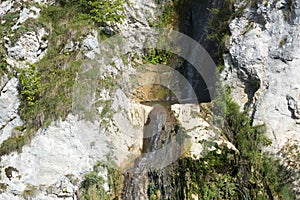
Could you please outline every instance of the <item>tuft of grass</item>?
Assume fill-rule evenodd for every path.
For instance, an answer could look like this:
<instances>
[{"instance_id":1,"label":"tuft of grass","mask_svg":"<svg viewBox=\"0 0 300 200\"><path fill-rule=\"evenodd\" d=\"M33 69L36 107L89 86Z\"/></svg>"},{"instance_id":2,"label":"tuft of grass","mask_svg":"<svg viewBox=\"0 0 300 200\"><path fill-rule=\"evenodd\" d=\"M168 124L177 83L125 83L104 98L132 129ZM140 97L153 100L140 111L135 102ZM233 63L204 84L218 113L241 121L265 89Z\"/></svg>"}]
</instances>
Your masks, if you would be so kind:
<instances>
[{"instance_id":1,"label":"tuft of grass","mask_svg":"<svg viewBox=\"0 0 300 200\"><path fill-rule=\"evenodd\" d=\"M279 42L279 47L281 47L281 48L286 44L287 40L287 38L286 37L282 38Z\"/></svg>"},{"instance_id":2,"label":"tuft of grass","mask_svg":"<svg viewBox=\"0 0 300 200\"><path fill-rule=\"evenodd\" d=\"M35 193L36 193L37 189L35 186L31 185L26 185L26 187L24 191L22 193L23 198L28 199L32 199L30 198L34 197Z\"/></svg>"},{"instance_id":3,"label":"tuft of grass","mask_svg":"<svg viewBox=\"0 0 300 200\"><path fill-rule=\"evenodd\" d=\"M4 141L3 142L0 147L0 156L8 154L14 151L21 152L22 152L22 147L26 144L27 140L26 141L26 136L22 135L20 136L15 136L11 137Z\"/></svg>"},{"instance_id":4,"label":"tuft of grass","mask_svg":"<svg viewBox=\"0 0 300 200\"><path fill-rule=\"evenodd\" d=\"M7 188L8 185L4 183L1 183L0 181L0 192L2 193L6 192Z\"/></svg>"},{"instance_id":5,"label":"tuft of grass","mask_svg":"<svg viewBox=\"0 0 300 200\"><path fill-rule=\"evenodd\" d=\"M171 52L163 51L165 50L154 49L150 49L150 50L146 55L144 58L146 62L148 62L154 64L167 64L170 58L171 58L173 54Z\"/></svg>"},{"instance_id":6,"label":"tuft of grass","mask_svg":"<svg viewBox=\"0 0 300 200\"><path fill-rule=\"evenodd\" d=\"M156 1L157 6L159 7L162 12L158 16L157 20L153 21L155 22L150 23L150 26L160 28L165 28L170 26L176 28L176 24L177 20L178 17L176 12L177 6L179 3L179 1L177 0L173 1L166 1L160 2L162 1Z\"/></svg>"}]
</instances>

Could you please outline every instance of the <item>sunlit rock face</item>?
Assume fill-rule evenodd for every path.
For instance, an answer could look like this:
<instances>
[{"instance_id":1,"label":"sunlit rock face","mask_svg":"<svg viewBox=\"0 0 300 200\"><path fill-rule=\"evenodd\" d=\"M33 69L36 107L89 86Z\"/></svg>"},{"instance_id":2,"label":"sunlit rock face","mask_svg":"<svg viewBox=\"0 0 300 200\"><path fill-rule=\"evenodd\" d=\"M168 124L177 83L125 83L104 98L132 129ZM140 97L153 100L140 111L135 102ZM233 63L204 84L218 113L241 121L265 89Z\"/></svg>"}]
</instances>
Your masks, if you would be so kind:
<instances>
[{"instance_id":1,"label":"sunlit rock face","mask_svg":"<svg viewBox=\"0 0 300 200\"><path fill-rule=\"evenodd\" d=\"M226 68L222 74L226 84L232 88L232 95L237 102L244 108L250 108L250 114L254 120L254 124L260 124L265 123L268 128L268 136L272 139L273 143L270 149L277 153L289 139L296 140L300 140L299 130L300 132L298 103L300 100L300 77L299 73L300 55L299 28L300 30L299 11L299 1L293 1L293 5L289 6L287 1L265 1L250 8L246 9L242 16L234 19L230 25L231 35L229 52L226 56L225 62ZM242 5L237 4L236 8Z\"/></svg>"},{"instance_id":2,"label":"sunlit rock face","mask_svg":"<svg viewBox=\"0 0 300 200\"><path fill-rule=\"evenodd\" d=\"M75 108L73 114L69 114L65 120L59 119L53 122L47 127L40 128L29 144L22 148L22 152L15 152L1 157L1 190L0 199L19 199L28 198L28 191L32 199L76 199L78 189L85 174L91 171L97 161L108 162L114 162L121 168L126 166L140 154L142 146L143 128L150 111L151 107L139 104L132 99L120 89L111 89L112 85L107 88L100 88L98 96L100 100L112 102L109 107L110 116L99 119L87 120L77 114ZM11 34L1 38L6 52L5 58L11 71L21 68L25 68L32 64L37 63L47 53L48 45L46 28L40 27L36 30L27 32L12 40ZM0 88L0 142L21 133L16 129L23 124L18 113L20 103L18 91L19 80L8 75L1 75ZM5 1L0 3L0 17L11 14L15 15L12 25L8 29L17 30L28 20L36 20L42 11L39 6L43 7L55 3L52 1ZM117 30L129 34L138 27L149 27L149 21L155 19L155 2L143 1L134 2L133 7L126 6L125 19L116 27L108 27L109 31ZM97 30L91 30L78 41L72 41L72 37L66 44L61 53L67 54L73 51L81 51L87 61L95 59L99 56L99 36ZM111 78L106 76L117 76L120 71L124 71L128 75L135 72L130 62L126 68L121 57L114 56L115 66L103 66L107 72L103 75L102 79ZM99 105L95 108L98 115L102 113L104 106ZM107 181L107 172L99 175ZM108 184L104 183L105 188L108 192Z\"/></svg>"},{"instance_id":3,"label":"sunlit rock face","mask_svg":"<svg viewBox=\"0 0 300 200\"><path fill-rule=\"evenodd\" d=\"M280 1L265 1L245 10L242 16L235 18L230 24L230 30L232 35L230 38L229 53L225 55L225 69L222 73L222 77L225 82L232 90L231 94L243 109L249 109L249 114L253 119L255 124L266 124L268 136L272 141L272 145L267 150L276 153L284 151L289 157L293 157L295 151L299 151L300 132L299 115L300 89L300 29L299 0L294 0L291 5L288 1L282 0ZM292 142L295 149L292 151L285 150ZM293 164L289 167L299 172ZM295 190L299 190L299 184L295 183L296 187ZM285 162L288 167L293 162ZM236 4L236 9L242 5Z\"/></svg>"},{"instance_id":4,"label":"sunlit rock face","mask_svg":"<svg viewBox=\"0 0 300 200\"><path fill-rule=\"evenodd\" d=\"M145 88L141 88L141 92L134 99L125 90L131 75L136 75L137 71L134 65L141 61L133 59L134 55L129 55L126 65L123 58L113 57L115 66L103 66L107 73L103 74L103 79L115 78L119 75L123 76L123 82L118 82L121 88L112 90L105 88L101 88L98 95L101 101L110 101L110 117L104 117L100 120L84 120L81 115L69 114L65 120L58 119L46 127L39 129L30 143L24 147L20 153L14 152L1 158L1 178L0 199L21 199L26 197L26 191L34 191L33 199L76 199L76 193L85 174L90 171L97 161L106 161L110 159L117 163L121 169L129 166L141 153L143 145L143 129L152 107L140 104L136 101L147 101L174 100L170 96L163 94L160 99ZM265 123L268 128L269 137L274 141L270 150L275 152L286 151L291 144L300 144L292 141L300 140L299 132L300 104L299 79L300 52L299 43L299 1L295 0L291 12L288 12L287 2L282 0L260 4L253 8L247 8L242 16L234 19L229 26L232 34L230 39L229 52L226 56L226 67L222 75L226 84L232 87L232 94L234 98L241 106L249 107L255 124ZM203 154L202 142L206 140L214 141L220 146L224 146L236 150L234 146L211 130L210 124L201 115L197 115L199 109L198 105L186 104L176 104L171 106L171 110L190 138L189 149L184 153L194 159L199 159ZM125 18L121 24L105 27L105 31L108 35L117 30L132 44L129 50L133 50L139 55L143 54L143 43L147 39L142 35L133 38L132 33L143 28L147 30L155 19L157 6L154 1L144 0L133 1L130 6L125 5ZM4 38L7 55L6 59L11 68L24 68L39 61L47 53L48 41L44 38L49 34L42 26L35 31L28 32L23 34L13 42L7 37ZM6 75L1 77L0 88L0 143L17 133L13 129L24 124L18 114L18 107L20 103L18 96L18 80ZM5 15L10 12L17 12L18 14L11 28L18 29L22 23L28 19L35 20L42 11L28 1L14 0L0 2L0 16ZM77 41L70 40L66 43L62 53L81 51L87 60L96 59L100 51L101 42L97 40L100 34L95 30L89 30L84 37ZM154 72L143 76L136 76L143 86L143 80L158 78ZM41 0L34 0L40 4L53 4L53 1ZM96 109L99 115L107 108L99 105ZM294 154L285 158L294 162ZM107 172L101 174L107 181ZM165 74L159 71L155 73Z\"/></svg>"}]
</instances>

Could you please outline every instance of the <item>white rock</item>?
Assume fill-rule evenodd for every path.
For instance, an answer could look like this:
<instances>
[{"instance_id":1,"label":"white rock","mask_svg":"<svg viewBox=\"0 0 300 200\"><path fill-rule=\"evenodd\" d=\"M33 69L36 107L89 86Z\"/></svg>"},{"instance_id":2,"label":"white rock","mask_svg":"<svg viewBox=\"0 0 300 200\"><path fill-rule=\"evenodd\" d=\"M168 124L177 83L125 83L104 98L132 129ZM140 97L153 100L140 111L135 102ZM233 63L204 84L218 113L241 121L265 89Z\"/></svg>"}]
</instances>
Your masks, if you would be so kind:
<instances>
[{"instance_id":1,"label":"white rock","mask_svg":"<svg viewBox=\"0 0 300 200\"><path fill-rule=\"evenodd\" d=\"M54 123L47 130L40 130L29 146L24 147L21 154L14 153L8 156L2 157L2 164L6 166L12 166L16 168L22 176L17 182L29 184L34 186L43 185L50 185L56 183L62 175L71 174L77 176L91 168L96 160L102 160L109 151L107 147L107 140L105 135L99 133L99 125L76 120L75 116L69 116L67 121ZM12 188L16 185L8 182ZM94 146L90 145L94 142Z\"/></svg>"},{"instance_id":2,"label":"white rock","mask_svg":"<svg viewBox=\"0 0 300 200\"><path fill-rule=\"evenodd\" d=\"M22 122L18 114L18 109L20 102L18 98L18 92L17 88L18 84L18 80L15 78L9 79L11 80L5 79L2 81L4 82L0 87L4 89L2 89L0 95L0 143L1 143L5 140L11 136L12 130L14 127L22 125Z\"/></svg>"},{"instance_id":3,"label":"white rock","mask_svg":"<svg viewBox=\"0 0 300 200\"><path fill-rule=\"evenodd\" d=\"M7 52L8 50L8 55L7 62L12 66L20 67L24 66L25 63L28 62L32 64L36 62L44 56L45 51L44 51L47 45L47 43L41 39L47 34L44 28L42 28L35 32L29 32L22 36L18 40L14 46L10 46L9 44L6 44Z\"/></svg>"},{"instance_id":4,"label":"white rock","mask_svg":"<svg viewBox=\"0 0 300 200\"><path fill-rule=\"evenodd\" d=\"M19 26L19 25L26 21L26 20L30 18L37 19L40 13L40 9L34 6L29 9L25 8L21 11L20 16L18 20L14 26L13 25L12 30L14 30L20 27Z\"/></svg>"},{"instance_id":5,"label":"white rock","mask_svg":"<svg viewBox=\"0 0 300 200\"><path fill-rule=\"evenodd\" d=\"M230 41L230 53L225 60L226 68L222 75L227 85L231 86L233 98L243 107L247 105L254 109L254 123L257 124L265 123L268 128L268 136L273 140L272 151L277 152L288 139L299 139L299 126L292 116L286 97L288 95L293 97L297 102L299 97L300 78L299 67L300 47L299 37L300 27L300 23L292 25L284 18L281 7L285 5L286 1L278 1L275 7L270 6L266 11L261 13L265 19L266 25L257 24L256 22L249 23L250 10L242 16L235 19L231 22L230 27L232 35ZM271 5L276 1L270 1L267 5ZM298 4L299 0L294 2Z\"/></svg>"},{"instance_id":6,"label":"white rock","mask_svg":"<svg viewBox=\"0 0 300 200\"><path fill-rule=\"evenodd\" d=\"M5 13L11 9L13 5L13 1L11 0L7 1L5 1L1 2L0 7L0 16L5 15L3 14L7 14Z\"/></svg>"},{"instance_id":7,"label":"white rock","mask_svg":"<svg viewBox=\"0 0 300 200\"><path fill-rule=\"evenodd\" d=\"M0 196L0 200L19 200L21 199L17 196L11 193L1 193Z\"/></svg>"},{"instance_id":8,"label":"white rock","mask_svg":"<svg viewBox=\"0 0 300 200\"><path fill-rule=\"evenodd\" d=\"M209 140L217 134L211 130L211 126L202 118L198 115L195 115L195 113L200 113L200 109L199 105L189 104L176 104L171 106L171 110L174 112L175 116L179 121L182 126L185 130L186 134L191 137L190 138L191 146L188 153L192 158L197 159L198 159L203 156L203 141L207 141Z\"/></svg>"},{"instance_id":9,"label":"white rock","mask_svg":"<svg viewBox=\"0 0 300 200\"><path fill-rule=\"evenodd\" d=\"M82 43L82 47L84 51L86 56L91 59L95 59L95 56L100 53L99 46L98 36L98 32L94 30L93 32L86 37L86 39L84 39Z\"/></svg>"}]
</instances>

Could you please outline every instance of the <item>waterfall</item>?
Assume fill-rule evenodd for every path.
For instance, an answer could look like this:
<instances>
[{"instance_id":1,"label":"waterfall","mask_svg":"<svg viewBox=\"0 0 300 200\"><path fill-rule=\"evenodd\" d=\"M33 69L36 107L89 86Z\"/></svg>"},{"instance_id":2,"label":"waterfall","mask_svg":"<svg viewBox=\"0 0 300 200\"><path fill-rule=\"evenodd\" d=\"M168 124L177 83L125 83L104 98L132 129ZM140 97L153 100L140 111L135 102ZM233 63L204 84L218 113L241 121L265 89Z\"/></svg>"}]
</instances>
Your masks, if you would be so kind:
<instances>
[{"instance_id":1,"label":"waterfall","mask_svg":"<svg viewBox=\"0 0 300 200\"><path fill-rule=\"evenodd\" d=\"M165 130L166 123L167 117L167 113L164 107L159 105L155 105L149 115L147 122L144 127L144 136L143 153L141 157L137 159L134 168L128 171L126 175L125 185L124 190L124 199L129 200L138 200L147 199L147 188L144 188L148 185L146 183L148 178L147 174L153 162L156 162L156 158L155 154L158 149L161 148L161 140L162 136L167 134Z\"/></svg>"},{"instance_id":2,"label":"waterfall","mask_svg":"<svg viewBox=\"0 0 300 200\"><path fill-rule=\"evenodd\" d=\"M176 176L171 176L173 165L163 169L153 168L153 163L162 163L164 162L162 157L157 157L156 151L163 148L166 145L172 140L171 136L177 134L174 127L176 126L176 120L169 106L154 106L152 110L149 114L148 119L144 127L144 135L142 155L136 160L134 166L125 173L125 177L124 186L122 194L122 199L129 200L158 199L184 199L187 191L180 190L179 182L184 181ZM212 2L209 0L204 0L200 1L187 1L179 15L179 24L181 24L179 31L184 33L200 43L204 48L206 30L209 18L209 8ZM199 102L209 102L211 99L206 85L202 77L192 65L186 61L185 61L179 70L185 77L192 87L193 90L182 88L187 101L193 97L193 93L196 93ZM196 56L192 53L193 49L190 49L190 56Z\"/></svg>"},{"instance_id":3,"label":"waterfall","mask_svg":"<svg viewBox=\"0 0 300 200\"><path fill-rule=\"evenodd\" d=\"M179 17L182 22L178 22L184 25L179 27L179 31L187 35L202 45L205 49L209 50L210 46L209 42L206 39L206 32L209 21L209 16L210 14L209 9L212 5L212 2L209 0L204 0L200 2L198 1L186 1L187 5L188 4ZM198 99L198 102L207 102L211 101L210 95L205 82L201 74L195 69L193 65L186 61L182 65L180 71L184 76L192 87L193 91L189 89L186 90L185 96L188 100L193 98L193 93L195 93ZM194 49L189 49L190 59L191 60L201 59L199 58L191 57L197 55L193 54ZM196 103L194 100L189 103ZM188 15L185 14L188 13Z\"/></svg>"}]
</instances>

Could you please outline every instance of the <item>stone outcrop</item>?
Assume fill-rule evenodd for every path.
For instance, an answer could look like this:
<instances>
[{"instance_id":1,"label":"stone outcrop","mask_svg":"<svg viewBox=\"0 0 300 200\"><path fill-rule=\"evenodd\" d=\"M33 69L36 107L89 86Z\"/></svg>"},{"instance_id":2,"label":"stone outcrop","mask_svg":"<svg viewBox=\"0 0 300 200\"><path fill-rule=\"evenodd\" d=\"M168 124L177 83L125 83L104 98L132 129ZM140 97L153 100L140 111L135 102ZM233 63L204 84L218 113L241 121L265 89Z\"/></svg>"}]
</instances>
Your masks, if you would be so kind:
<instances>
[{"instance_id":1,"label":"stone outcrop","mask_svg":"<svg viewBox=\"0 0 300 200\"><path fill-rule=\"evenodd\" d=\"M226 68L222 74L223 79L228 86L232 89L232 95L235 101L239 103L243 108L249 110L249 115L254 119L254 125L261 124L266 124L268 136L272 142L271 146L267 148L271 153L286 152L278 155L284 159L284 165L299 176L299 167L295 165L295 152L300 150L299 142L300 138L299 113L298 103L300 100L300 75L299 71L300 59L300 18L299 7L300 1L297 0L293 1L281 0L279 1L264 1L244 10L242 16L235 18L230 24L231 37L230 38L229 52L225 57L225 64ZM295 187L294 189L299 196L299 184L296 177L294 183ZM292 143L294 150L287 150ZM236 10L244 3L236 4Z\"/></svg>"},{"instance_id":2,"label":"stone outcrop","mask_svg":"<svg viewBox=\"0 0 300 200\"><path fill-rule=\"evenodd\" d=\"M190 157L194 159L198 159L205 156L209 152L205 149L204 144L206 141L209 141L216 144L220 147L227 147L227 148L238 152L234 145L224 138L218 134L218 131L212 129L212 125L200 114L201 110L199 106L194 104L172 104L172 110L175 114L175 116L178 120L184 129L185 129L186 133L190 139L190 146L186 154ZM209 149L210 151L215 149Z\"/></svg>"},{"instance_id":3,"label":"stone outcrop","mask_svg":"<svg viewBox=\"0 0 300 200\"><path fill-rule=\"evenodd\" d=\"M8 138L12 136L13 131L14 127L19 126L23 124L18 114L18 107L20 103L19 99L18 98L18 92L16 86L17 88L18 81L16 78L8 79L10 78L4 76L1 81L0 92L0 142L2 142Z\"/></svg>"},{"instance_id":4,"label":"stone outcrop","mask_svg":"<svg viewBox=\"0 0 300 200\"><path fill-rule=\"evenodd\" d=\"M12 66L19 67L23 67L26 63L30 63L32 64L36 62L42 58L45 53L45 49L47 48L47 41L43 40L43 36L48 35L43 27L35 32L28 32L20 37L15 44L11 44L8 38L8 43L6 46L8 54L7 62Z\"/></svg>"},{"instance_id":5,"label":"stone outcrop","mask_svg":"<svg viewBox=\"0 0 300 200\"><path fill-rule=\"evenodd\" d=\"M250 109L250 114L254 120L254 124L266 124L268 128L268 136L273 140L272 151L277 153L287 140L292 139L299 139L300 135L298 134L300 130L297 117L298 113L297 103L300 93L299 86L300 82L299 73L300 56L299 47L300 47L299 36L300 25L299 18L299 2L295 0L292 5L288 5L288 1L265 1L262 3L257 3L254 7L246 9L241 17L237 17L231 22L230 27L231 32L229 52L225 58L226 68L222 75L227 85L231 87L234 100L238 102L243 108ZM236 9L241 5L237 4Z\"/></svg>"}]
</instances>

